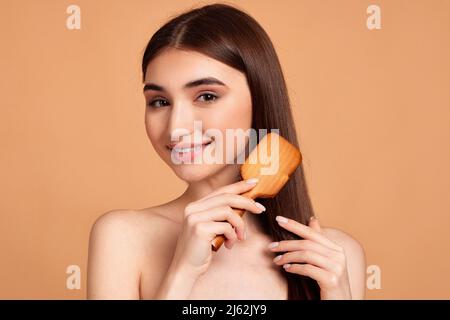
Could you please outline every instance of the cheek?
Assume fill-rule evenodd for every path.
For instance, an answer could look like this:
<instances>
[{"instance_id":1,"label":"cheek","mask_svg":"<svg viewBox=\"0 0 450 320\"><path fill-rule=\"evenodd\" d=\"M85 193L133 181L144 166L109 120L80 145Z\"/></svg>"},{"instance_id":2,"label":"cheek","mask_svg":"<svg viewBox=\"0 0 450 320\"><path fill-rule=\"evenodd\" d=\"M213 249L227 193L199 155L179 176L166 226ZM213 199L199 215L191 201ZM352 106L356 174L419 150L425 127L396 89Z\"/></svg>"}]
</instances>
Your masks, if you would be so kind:
<instances>
[{"instance_id":1,"label":"cheek","mask_svg":"<svg viewBox=\"0 0 450 320\"><path fill-rule=\"evenodd\" d=\"M231 140L229 142L226 134L227 130L240 129L230 133L234 135L245 135L251 127L252 117L252 109L251 102L246 103L238 102L228 102L226 107L225 107L220 110L215 110L214 116L208 117L207 118L206 128L212 128L217 129L221 132L223 140L221 149L226 159L227 163L235 163L234 159L236 159L237 155L241 153L245 150L245 142L248 142L248 138L244 136L238 139L236 136Z\"/></svg>"},{"instance_id":2,"label":"cheek","mask_svg":"<svg viewBox=\"0 0 450 320\"><path fill-rule=\"evenodd\" d=\"M163 138L164 130L164 124L163 120L159 115L155 115L148 112L146 112L145 117L145 126L147 134L153 146L156 150L158 150L159 142L161 142Z\"/></svg>"},{"instance_id":3,"label":"cheek","mask_svg":"<svg viewBox=\"0 0 450 320\"><path fill-rule=\"evenodd\" d=\"M226 105L215 112L214 117L210 117L208 127L212 127L223 130L228 129L241 129L246 130L251 127L252 113L252 109L251 102L247 101L243 102L239 100L231 100L227 101Z\"/></svg>"},{"instance_id":4,"label":"cheek","mask_svg":"<svg viewBox=\"0 0 450 320\"><path fill-rule=\"evenodd\" d=\"M231 118L234 123L236 128L240 128L245 130L250 128L251 127L252 113L252 109L251 104L247 104L245 105L241 105L234 108L233 109L231 113Z\"/></svg>"}]
</instances>

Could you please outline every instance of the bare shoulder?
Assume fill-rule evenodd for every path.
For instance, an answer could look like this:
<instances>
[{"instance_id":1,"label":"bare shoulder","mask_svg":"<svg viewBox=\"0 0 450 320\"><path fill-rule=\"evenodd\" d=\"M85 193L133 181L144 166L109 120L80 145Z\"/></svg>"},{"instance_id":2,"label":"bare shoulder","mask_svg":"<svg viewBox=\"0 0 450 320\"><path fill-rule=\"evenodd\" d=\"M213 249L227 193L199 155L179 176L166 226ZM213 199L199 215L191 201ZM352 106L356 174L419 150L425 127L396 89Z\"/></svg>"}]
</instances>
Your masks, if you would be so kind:
<instances>
[{"instance_id":1,"label":"bare shoulder","mask_svg":"<svg viewBox=\"0 0 450 320\"><path fill-rule=\"evenodd\" d=\"M170 236L176 231L174 223L151 208L143 210L129 210L121 209L108 211L97 218L91 228L89 240L88 269L88 279L87 294L89 299L139 299L139 288L142 266L149 261L147 257L158 256L157 248L164 248Z\"/></svg>"},{"instance_id":2,"label":"bare shoulder","mask_svg":"<svg viewBox=\"0 0 450 320\"><path fill-rule=\"evenodd\" d=\"M150 243L159 245L163 244L165 239L169 237L178 230L178 224L162 213L163 211L157 210L153 207L137 210L118 209L105 212L96 219L92 226L90 234L90 247L96 244L100 246L105 250L109 248L115 248L115 252L125 255L135 253L140 255L142 250L148 252L153 248L157 248L158 246L149 246ZM118 249L124 249L120 252Z\"/></svg>"},{"instance_id":3,"label":"bare shoulder","mask_svg":"<svg viewBox=\"0 0 450 320\"><path fill-rule=\"evenodd\" d=\"M152 207L139 210L118 209L105 212L96 219L91 229L91 238L99 235L109 237L119 237L127 241L123 242L135 246L139 243L135 242L143 239L143 237L155 235L158 236L161 230L161 234L165 234L166 228L174 227L174 222L170 218L163 214L162 214L160 210L156 210L157 207Z\"/></svg>"},{"instance_id":4,"label":"bare shoulder","mask_svg":"<svg viewBox=\"0 0 450 320\"><path fill-rule=\"evenodd\" d=\"M364 249L361 243L356 239L345 231L335 228L322 227L322 230L325 235L344 249L346 253L351 254L364 254Z\"/></svg>"},{"instance_id":5,"label":"bare shoulder","mask_svg":"<svg viewBox=\"0 0 450 320\"><path fill-rule=\"evenodd\" d=\"M344 249L347 262L347 267L350 285L353 299L365 299L366 274L366 258L365 251L362 244L356 239L349 234L339 229L322 227L323 234Z\"/></svg>"}]
</instances>

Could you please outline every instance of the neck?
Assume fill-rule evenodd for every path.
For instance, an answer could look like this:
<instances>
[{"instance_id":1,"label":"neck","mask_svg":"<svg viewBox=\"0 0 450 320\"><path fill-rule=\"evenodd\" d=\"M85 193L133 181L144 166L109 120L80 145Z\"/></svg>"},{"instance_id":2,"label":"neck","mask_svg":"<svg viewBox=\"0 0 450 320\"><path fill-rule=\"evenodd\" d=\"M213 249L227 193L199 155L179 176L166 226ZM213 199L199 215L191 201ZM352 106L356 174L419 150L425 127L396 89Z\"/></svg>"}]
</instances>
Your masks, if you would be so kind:
<instances>
[{"instance_id":1,"label":"neck","mask_svg":"<svg viewBox=\"0 0 450 320\"><path fill-rule=\"evenodd\" d=\"M240 168L240 164L229 164L213 176L202 180L190 183L185 191L180 198L189 202L195 201L204 197L210 193L223 186L231 184L236 182L240 180L239 172Z\"/></svg>"}]
</instances>

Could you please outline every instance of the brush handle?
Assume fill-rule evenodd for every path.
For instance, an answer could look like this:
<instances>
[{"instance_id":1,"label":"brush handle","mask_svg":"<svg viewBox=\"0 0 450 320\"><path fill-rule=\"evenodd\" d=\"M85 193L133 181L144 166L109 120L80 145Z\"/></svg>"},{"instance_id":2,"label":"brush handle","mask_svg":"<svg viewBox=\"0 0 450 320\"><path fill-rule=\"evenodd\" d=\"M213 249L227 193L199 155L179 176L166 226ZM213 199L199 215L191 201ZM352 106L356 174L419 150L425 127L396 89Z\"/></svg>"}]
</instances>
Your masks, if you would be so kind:
<instances>
[{"instance_id":1,"label":"brush handle","mask_svg":"<svg viewBox=\"0 0 450 320\"><path fill-rule=\"evenodd\" d=\"M217 251L222 245L226 239L227 238L223 235L217 235L212 241L211 243L213 251ZM255 199L257 196L257 194L251 190L247 192L246 192L240 195L251 199ZM242 217L244 214L246 210L244 209L238 209L234 208L233 210L235 214L237 214Z\"/></svg>"},{"instance_id":2,"label":"brush handle","mask_svg":"<svg viewBox=\"0 0 450 320\"><path fill-rule=\"evenodd\" d=\"M217 251L222 245L226 239L227 238L223 235L217 235L212 241L211 243L213 252L214 251ZM242 217L245 212L245 210L243 209L233 209L234 212Z\"/></svg>"}]
</instances>

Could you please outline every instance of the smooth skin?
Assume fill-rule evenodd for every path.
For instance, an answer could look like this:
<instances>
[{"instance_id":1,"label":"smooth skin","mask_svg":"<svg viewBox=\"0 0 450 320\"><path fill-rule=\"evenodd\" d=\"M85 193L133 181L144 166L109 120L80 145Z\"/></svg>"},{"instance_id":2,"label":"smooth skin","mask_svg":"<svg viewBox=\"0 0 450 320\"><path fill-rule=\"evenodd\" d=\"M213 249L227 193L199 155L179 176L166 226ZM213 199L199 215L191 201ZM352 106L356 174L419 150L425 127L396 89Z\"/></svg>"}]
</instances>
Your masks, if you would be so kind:
<instances>
[{"instance_id":1,"label":"smooth skin","mask_svg":"<svg viewBox=\"0 0 450 320\"><path fill-rule=\"evenodd\" d=\"M258 214L265 214L264 209L255 201L239 195L254 188L255 184L239 180L239 164L173 164L167 146L174 132L181 132L179 142L198 133L194 131L193 120L202 120L202 139L210 139L203 131L212 127L224 132L228 128L249 129L251 124L252 111L250 91L243 73L197 52L170 48L160 53L147 67L146 83L153 83L163 87L163 91L149 90L144 91L146 102L145 123L148 137L157 153L188 186L183 194L168 203L138 210L114 210L101 215L92 226L89 243L87 299L287 299L287 283L280 271L306 275L318 281L322 299L363 299L365 292L365 255L361 244L345 232L322 226L315 218L307 226L288 219L287 223L279 222L279 226L305 239L280 241L277 247L268 247L272 241L257 224ZM212 76L225 85L207 84L185 87L189 81ZM216 252L211 251L211 240L218 234L225 234L225 245ZM246 209L246 214L241 217L232 212L232 208ZM280 252L285 252L277 262L273 260ZM211 143L210 148L219 147Z\"/></svg>"}]
</instances>

